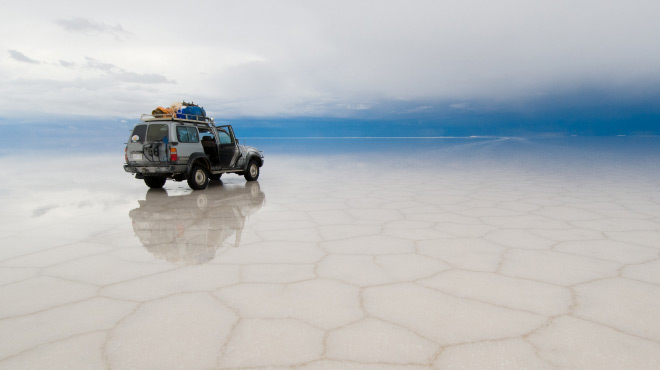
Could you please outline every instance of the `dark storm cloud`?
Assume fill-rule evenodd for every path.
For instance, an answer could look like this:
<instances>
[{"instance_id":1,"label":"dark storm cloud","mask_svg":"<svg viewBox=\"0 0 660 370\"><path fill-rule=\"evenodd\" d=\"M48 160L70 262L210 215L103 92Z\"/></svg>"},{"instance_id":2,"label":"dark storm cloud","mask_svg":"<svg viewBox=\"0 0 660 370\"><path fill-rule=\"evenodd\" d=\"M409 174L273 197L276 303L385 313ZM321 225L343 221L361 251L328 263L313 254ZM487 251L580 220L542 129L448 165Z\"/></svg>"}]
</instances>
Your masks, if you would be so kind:
<instances>
[{"instance_id":1,"label":"dark storm cloud","mask_svg":"<svg viewBox=\"0 0 660 370\"><path fill-rule=\"evenodd\" d=\"M42 63L41 62L33 59L20 52L16 50L8 50L8 52L11 58L17 61L25 63L38 64Z\"/></svg>"}]
</instances>

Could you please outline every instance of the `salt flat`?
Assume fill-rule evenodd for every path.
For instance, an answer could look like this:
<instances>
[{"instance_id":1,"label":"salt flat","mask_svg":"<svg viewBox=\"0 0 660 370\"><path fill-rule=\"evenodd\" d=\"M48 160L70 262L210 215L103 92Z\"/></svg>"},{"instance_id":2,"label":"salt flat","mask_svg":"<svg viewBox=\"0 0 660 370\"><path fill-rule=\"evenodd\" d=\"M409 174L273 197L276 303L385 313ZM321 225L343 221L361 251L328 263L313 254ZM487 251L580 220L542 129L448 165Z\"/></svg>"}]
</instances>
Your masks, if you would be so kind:
<instances>
[{"instance_id":1,"label":"salt flat","mask_svg":"<svg viewBox=\"0 0 660 370\"><path fill-rule=\"evenodd\" d=\"M80 157L72 153L32 155L26 159L2 156L5 177L0 185L2 207L0 230L0 369L46 368L51 369L480 369L660 369L660 148L660 138L571 138L557 139L475 138L419 140L253 140L250 144L265 148L266 162L258 183L246 183L242 177L227 175L206 190L192 192L185 183L168 182L162 191L151 190L122 171L122 152Z\"/></svg>"}]
</instances>

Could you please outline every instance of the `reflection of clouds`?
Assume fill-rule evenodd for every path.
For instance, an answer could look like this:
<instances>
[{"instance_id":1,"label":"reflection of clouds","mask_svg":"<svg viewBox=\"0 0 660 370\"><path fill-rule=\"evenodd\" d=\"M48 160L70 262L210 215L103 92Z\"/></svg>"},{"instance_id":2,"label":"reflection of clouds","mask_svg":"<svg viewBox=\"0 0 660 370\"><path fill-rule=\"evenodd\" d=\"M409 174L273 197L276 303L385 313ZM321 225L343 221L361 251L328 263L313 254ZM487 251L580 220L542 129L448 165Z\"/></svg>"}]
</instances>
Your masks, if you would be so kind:
<instances>
[{"instance_id":1,"label":"reflection of clouds","mask_svg":"<svg viewBox=\"0 0 660 370\"><path fill-rule=\"evenodd\" d=\"M248 182L243 186L211 186L206 190L180 196L171 196L163 189L148 189L145 200L139 201L140 207L129 211L135 233L146 249L157 257L173 263L184 264L198 264L207 262L213 259L219 251L229 247L239 247L241 234L247 218L261 208L265 200L265 195L260 189L258 182Z\"/></svg>"}]
</instances>

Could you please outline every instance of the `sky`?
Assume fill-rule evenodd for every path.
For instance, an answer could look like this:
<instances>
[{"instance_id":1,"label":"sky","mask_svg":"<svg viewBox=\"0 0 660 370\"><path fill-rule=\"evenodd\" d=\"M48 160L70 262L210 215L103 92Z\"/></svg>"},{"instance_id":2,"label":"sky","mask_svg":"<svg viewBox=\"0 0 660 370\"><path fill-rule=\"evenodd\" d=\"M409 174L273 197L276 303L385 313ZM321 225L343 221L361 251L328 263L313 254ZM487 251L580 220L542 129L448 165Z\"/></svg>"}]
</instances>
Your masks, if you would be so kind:
<instances>
[{"instance_id":1,"label":"sky","mask_svg":"<svg viewBox=\"0 0 660 370\"><path fill-rule=\"evenodd\" d=\"M367 122L395 121L425 126L418 134L513 132L572 132L603 134L628 133L659 134L660 113L660 4L657 0L489 1L392 0L274 1L158 1L28 1L5 3L0 19L0 122L16 121L134 119L156 107L183 100L197 102L216 117L262 123L325 119Z\"/></svg>"}]
</instances>

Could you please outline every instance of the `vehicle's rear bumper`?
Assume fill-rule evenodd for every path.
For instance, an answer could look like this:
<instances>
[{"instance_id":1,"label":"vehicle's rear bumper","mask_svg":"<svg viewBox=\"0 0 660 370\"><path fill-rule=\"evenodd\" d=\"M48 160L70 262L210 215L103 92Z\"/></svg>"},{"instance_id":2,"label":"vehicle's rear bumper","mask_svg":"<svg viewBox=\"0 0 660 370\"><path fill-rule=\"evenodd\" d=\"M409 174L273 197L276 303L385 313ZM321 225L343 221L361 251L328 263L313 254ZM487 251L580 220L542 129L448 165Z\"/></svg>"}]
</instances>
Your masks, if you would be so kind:
<instances>
[{"instance_id":1,"label":"vehicle's rear bumper","mask_svg":"<svg viewBox=\"0 0 660 370\"><path fill-rule=\"evenodd\" d=\"M144 176L157 175L165 175L172 176L178 174L184 173L188 167L185 165L174 165L152 166L140 166L125 164L123 169L127 172L131 173L140 174Z\"/></svg>"}]
</instances>

